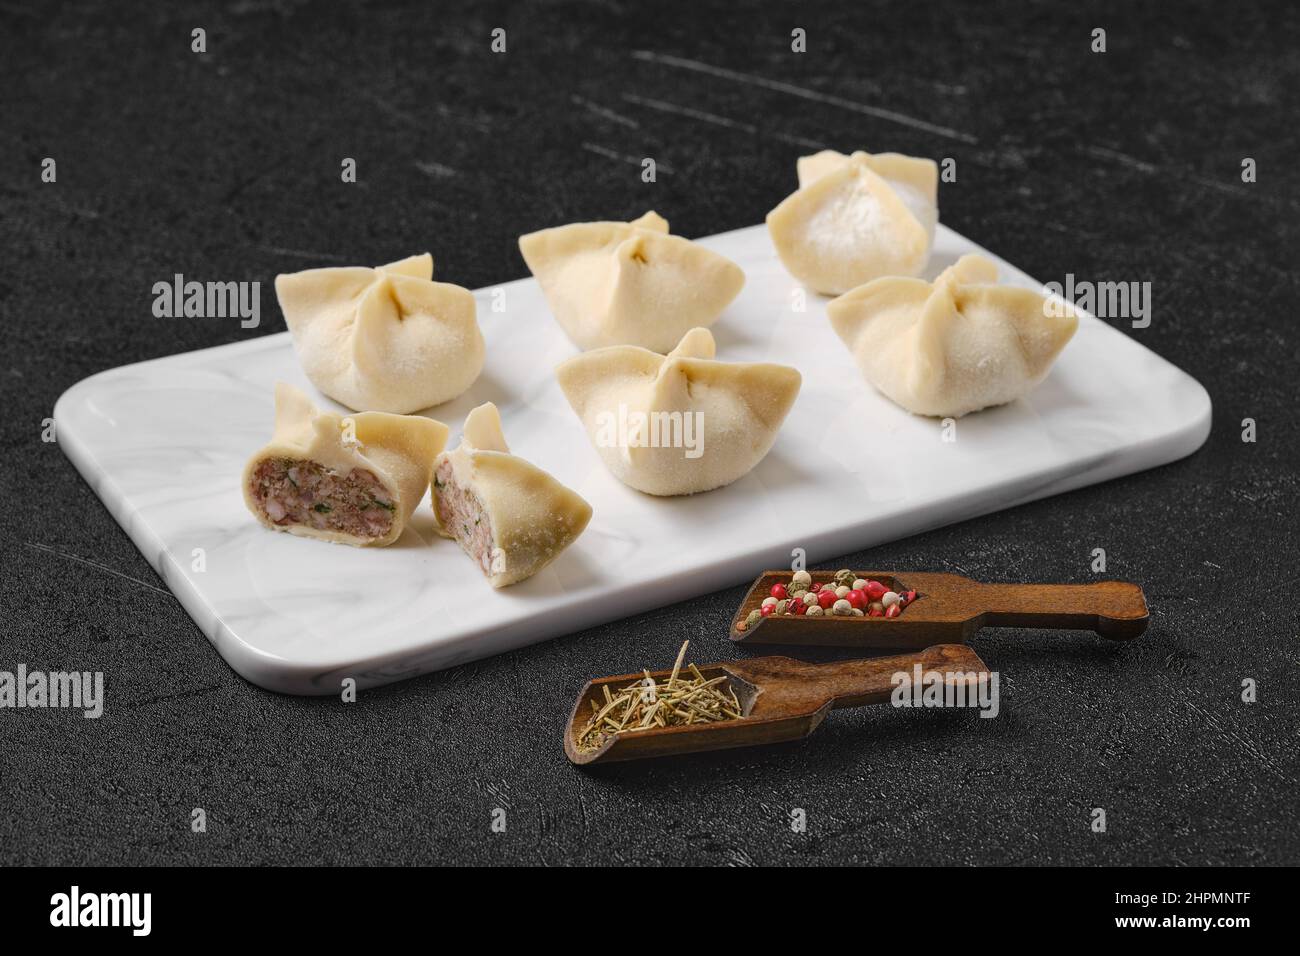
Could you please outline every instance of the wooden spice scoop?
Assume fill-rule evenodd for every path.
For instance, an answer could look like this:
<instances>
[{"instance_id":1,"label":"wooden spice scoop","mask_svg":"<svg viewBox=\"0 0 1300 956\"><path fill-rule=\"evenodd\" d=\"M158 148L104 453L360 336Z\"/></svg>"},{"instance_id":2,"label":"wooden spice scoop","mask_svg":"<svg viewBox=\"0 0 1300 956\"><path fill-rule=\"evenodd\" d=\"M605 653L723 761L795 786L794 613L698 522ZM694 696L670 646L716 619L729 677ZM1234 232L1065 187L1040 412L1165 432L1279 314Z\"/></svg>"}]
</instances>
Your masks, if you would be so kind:
<instances>
[{"instance_id":1,"label":"wooden spice scoop","mask_svg":"<svg viewBox=\"0 0 1300 956\"><path fill-rule=\"evenodd\" d=\"M878 581L900 593L914 589L918 596L895 618L768 616L741 630L737 626L769 596L773 583L790 584L791 571L766 571L755 582L732 621L730 636L733 641L749 644L828 646L892 649L923 648L939 642L965 642L983 626L1091 630L1110 640L1131 640L1144 632L1150 615L1141 588L1136 584L1108 581L1078 585L981 583L956 574L920 572L861 572L862 577ZM834 572L811 572L815 586L833 580Z\"/></svg>"},{"instance_id":2,"label":"wooden spice scoop","mask_svg":"<svg viewBox=\"0 0 1300 956\"><path fill-rule=\"evenodd\" d=\"M698 669L708 680L724 675L741 706L742 717L714 722L623 731L610 737L595 750L580 751L575 743L592 715L591 701L603 702L603 687L617 690L644 678L644 673L601 678L589 682L580 693L565 731L564 752L575 765L626 760L774 743L802 738L812 733L831 709L889 702L895 688L894 675L921 665L922 670L955 674L952 683L974 684L989 669L973 650L964 644L932 646L918 653L815 665L783 657L767 657L721 663ZM666 670L650 673L656 682L667 680L672 671Z\"/></svg>"}]
</instances>

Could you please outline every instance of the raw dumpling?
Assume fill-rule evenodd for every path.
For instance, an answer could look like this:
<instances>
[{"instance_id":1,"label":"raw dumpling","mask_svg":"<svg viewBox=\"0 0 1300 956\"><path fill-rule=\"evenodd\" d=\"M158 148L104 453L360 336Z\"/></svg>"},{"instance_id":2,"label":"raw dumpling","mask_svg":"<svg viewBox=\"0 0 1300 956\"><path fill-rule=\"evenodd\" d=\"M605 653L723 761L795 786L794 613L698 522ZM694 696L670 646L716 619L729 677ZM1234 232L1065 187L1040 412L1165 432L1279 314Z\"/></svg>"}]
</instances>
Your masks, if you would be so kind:
<instances>
[{"instance_id":1,"label":"raw dumpling","mask_svg":"<svg viewBox=\"0 0 1300 956\"><path fill-rule=\"evenodd\" d=\"M891 153L873 155L859 151L849 156L830 150L797 160L800 188L768 214L766 224L783 265L796 279L818 292L837 295L875 278L891 275L915 276L922 272L928 260L937 219L937 166L933 161Z\"/></svg>"},{"instance_id":2,"label":"raw dumpling","mask_svg":"<svg viewBox=\"0 0 1300 956\"><path fill-rule=\"evenodd\" d=\"M454 451L439 456L433 471L433 503L440 533L459 542L497 589L531 577L552 561L584 531L593 511L584 499L526 460L511 454L503 435L497 406L488 402L472 410L466 420L462 441Z\"/></svg>"},{"instance_id":3,"label":"raw dumpling","mask_svg":"<svg viewBox=\"0 0 1300 956\"><path fill-rule=\"evenodd\" d=\"M635 489L654 495L680 495L701 492L727 485L748 473L768 452L799 391L802 377L796 369L775 364L714 362L715 342L709 330L699 328L689 331L667 357L635 346L610 347L578 355L557 367L557 379L602 459L617 478Z\"/></svg>"},{"instance_id":4,"label":"raw dumpling","mask_svg":"<svg viewBox=\"0 0 1300 956\"><path fill-rule=\"evenodd\" d=\"M424 417L365 412L348 417L317 410L303 392L281 382L275 391L275 425L271 443L253 455L245 468L242 483L246 504L255 517L268 528L339 543L384 546L396 541L427 489L435 457L444 448L449 430L443 423Z\"/></svg>"},{"instance_id":5,"label":"raw dumpling","mask_svg":"<svg viewBox=\"0 0 1300 956\"><path fill-rule=\"evenodd\" d=\"M477 322L475 300L468 290L452 284L432 282L433 259L426 253L380 267L321 268L276 276L276 293L305 373L318 390L349 408L405 414L446 402L463 393L478 377L484 364L484 341Z\"/></svg>"},{"instance_id":6,"label":"raw dumpling","mask_svg":"<svg viewBox=\"0 0 1300 956\"><path fill-rule=\"evenodd\" d=\"M665 353L691 328L711 325L744 285L744 272L732 261L682 237L669 235L667 222L652 211L631 223L603 222L575 223L522 236L518 244L529 269L536 277L557 320L577 347L587 349L615 345L635 345Z\"/></svg>"},{"instance_id":7,"label":"raw dumpling","mask_svg":"<svg viewBox=\"0 0 1300 956\"><path fill-rule=\"evenodd\" d=\"M1042 380L1077 328L1077 314L1065 303L1049 309L1043 296L1033 290L997 285L997 265L982 257L968 254L930 283L914 278L893 277L874 280L828 303L827 310L833 328L850 349L867 380L896 403L915 414L954 417L1017 399Z\"/></svg>"}]
</instances>

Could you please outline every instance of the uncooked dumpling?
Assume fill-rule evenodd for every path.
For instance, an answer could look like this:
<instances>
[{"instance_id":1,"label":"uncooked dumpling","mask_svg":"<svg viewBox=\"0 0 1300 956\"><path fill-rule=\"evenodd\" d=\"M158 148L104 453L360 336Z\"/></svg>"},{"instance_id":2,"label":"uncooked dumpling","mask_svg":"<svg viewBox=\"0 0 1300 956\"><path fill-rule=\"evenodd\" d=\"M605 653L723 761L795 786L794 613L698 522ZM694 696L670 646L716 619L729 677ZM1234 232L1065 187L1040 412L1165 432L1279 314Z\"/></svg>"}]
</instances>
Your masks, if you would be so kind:
<instances>
[{"instance_id":1,"label":"uncooked dumpling","mask_svg":"<svg viewBox=\"0 0 1300 956\"><path fill-rule=\"evenodd\" d=\"M779 256L792 276L819 293L840 294L872 279L892 275L914 276L922 272L927 263L937 220L937 166L933 161L891 153L872 155L861 151L848 155L829 150L797 160L800 188L768 214L766 223Z\"/></svg>"},{"instance_id":2,"label":"uncooked dumpling","mask_svg":"<svg viewBox=\"0 0 1300 956\"><path fill-rule=\"evenodd\" d=\"M711 325L744 285L744 273L734 262L693 242L668 233L668 223L653 211L632 222L581 222L523 235L518 244L529 269L536 277L558 322L578 348L586 349L616 345L633 345L666 353L691 328Z\"/></svg>"},{"instance_id":3,"label":"uncooked dumpling","mask_svg":"<svg viewBox=\"0 0 1300 956\"><path fill-rule=\"evenodd\" d=\"M494 403L487 403L472 410L466 420L462 441L454 451L440 455L434 467L433 502L440 533L456 540L475 561L495 589L529 578L550 563L583 532L593 513L587 502L540 468L510 453L503 435L499 413Z\"/></svg>"},{"instance_id":4,"label":"uncooked dumpling","mask_svg":"<svg viewBox=\"0 0 1300 956\"><path fill-rule=\"evenodd\" d=\"M572 358L557 368L557 380L607 467L621 482L652 495L681 495L711 490L734 482L755 467L768 452L799 391L802 376L794 368L768 363L729 363L713 360L716 345L710 331L699 327L689 332L668 356L633 346L618 346L592 351Z\"/></svg>"},{"instance_id":5,"label":"uncooked dumpling","mask_svg":"<svg viewBox=\"0 0 1300 956\"><path fill-rule=\"evenodd\" d=\"M242 485L247 507L263 526L336 543L383 546L396 541L428 487L434 459L445 445L449 428L440 422L425 417L366 412L347 417L317 410L302 391L280 382L275 390L275 425L271 442L252 456L243 472Z\"/></svg>"},{"instance_id":6,"label":"uncooked dumpling","mask_svg":"<svg viewBox=\"0 0 1300 956\"><path fill-rule=\"evenodd\" d=\"M997 285L997 265L982 257L968 254L930 283L919 279L895 277L874 280L828 303L827 310L833 328L850 349L867 380L901 407L920 415L952 417L1014 400L1028 392L1044 377L1077 328L1077 315L1067 303L1055 303L1049 309L1043 296L1033 290Z\"/></svg>"},{"instance_id":7,"label":"uncooked dumpling","mask_svg":"<svg viewBox=\"0 0 1300 956\"><path fill-rule=\"evenodd\" d=\"M478 377L484 364L484 341L477 322L475 300L469 291L456 285L432 282L433 258L426 253L376 268L356 267L314 269L276 276L276 292L305 374L321 392L351 409L382 411L404 414L447 402L464 392Z\"/></svg>"}]
</instances>

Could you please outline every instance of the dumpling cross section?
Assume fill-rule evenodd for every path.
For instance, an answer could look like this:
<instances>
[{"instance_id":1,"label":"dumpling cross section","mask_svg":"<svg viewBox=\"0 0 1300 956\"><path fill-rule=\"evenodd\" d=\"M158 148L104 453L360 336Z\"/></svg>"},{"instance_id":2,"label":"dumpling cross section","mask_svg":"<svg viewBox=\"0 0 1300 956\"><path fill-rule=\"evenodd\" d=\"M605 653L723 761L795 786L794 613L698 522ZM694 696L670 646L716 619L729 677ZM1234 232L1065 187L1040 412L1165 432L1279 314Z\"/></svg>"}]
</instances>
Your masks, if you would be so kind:
<instances>
[{"instance_id":1,"label":"dumpling cross section","mask_svg":"<svg viewBox=\"0 0 1300 956\"><path fill-rule=\"evenodd\" d=\"M433 505L440 533L458 542L496 589L529 579L553 561L585 530L593 511L585 500L535 465L510 453L503 434L499 412L493 403L485 403L472 410L466 420L462 441L454 451L440 455L434 465L432 488Z\"/></svg>"},{"instance_id":2,"label":"dumpling cross section","mask_svg":"<svg viewBox=\"0 0 1300 956\"><path fill-rule=\"evenodd\" d=\"M251 457L241 479L246 506L262 525L272 529L327 541L360 546L385 546L397 540L427 490L434 458L445 446L449 429L434 419L369 411L347 417L317 410L303 392L280 382L275 391L275 424L271 442Z\"/></svg>"}]
</instances>

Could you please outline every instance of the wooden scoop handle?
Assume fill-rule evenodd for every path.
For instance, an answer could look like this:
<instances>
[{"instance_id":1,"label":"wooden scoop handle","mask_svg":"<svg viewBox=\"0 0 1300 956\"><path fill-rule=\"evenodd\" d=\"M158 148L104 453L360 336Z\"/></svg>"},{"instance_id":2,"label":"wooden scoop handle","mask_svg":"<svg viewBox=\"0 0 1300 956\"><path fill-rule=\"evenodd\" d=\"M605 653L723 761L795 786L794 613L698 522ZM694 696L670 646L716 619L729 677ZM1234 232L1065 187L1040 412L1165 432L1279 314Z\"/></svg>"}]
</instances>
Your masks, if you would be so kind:
<instances>
[{"instance_id":1,"label":"wooden scoop handle","mask_svg":"<svg viewBox=\"0 0 1300 956\"><path fill-rule=\"evenodd\" d=\"M903 671L911 675L918 664L923 671L975 673L988 672L987 664L966 644L933 645L922 652L874 659L848 661L814 666L819 672L817 683L818 689L832 699L832 708L837 709L889 702L896 687L895 676Z\"/></svg>"},{"instance_id":2,"label":"wooden scoop handle","mask_svg":"<svg viewBox=\"0 0 1300 956\"><path fill-rule=\"evenodd\" d=\"M787 714L811 713L829 704L834 709L888 703L896 687L895 675L904 671L910 675L918 663L923 671L962 672L987 672L987 666L969 646L961 643L931 646L918 653L818 664L811 664L782 657L759 658L725 665L732 671L762 688L750 717L765 717Z\"/></svg>"},{"instance_id":3,"label":"wooden scoop handle","mask_svg":"<svg viewBox=\"0 0 1300 956\"><path fill-rule=\"evenodd\" d=\"M1078 585L1044 584L980 584L979 601L982 606L983 622L987 626L1056 629L1090 629L1104 637L1115 640L1127 640L1139 636L1146 628L1149 612L1141 588L1134 584L1114 581Z\"/></svg>"}]
</instances>

